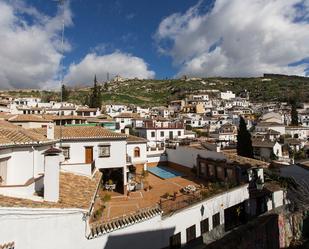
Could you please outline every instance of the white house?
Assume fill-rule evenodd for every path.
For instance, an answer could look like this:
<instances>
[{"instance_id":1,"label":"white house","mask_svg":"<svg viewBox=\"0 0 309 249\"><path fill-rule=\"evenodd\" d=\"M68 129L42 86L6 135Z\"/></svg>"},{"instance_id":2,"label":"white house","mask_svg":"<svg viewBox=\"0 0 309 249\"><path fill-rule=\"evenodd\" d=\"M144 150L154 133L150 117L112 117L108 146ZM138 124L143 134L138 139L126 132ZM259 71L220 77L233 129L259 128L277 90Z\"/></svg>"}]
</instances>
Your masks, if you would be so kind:
<instances>
[{"instance_id":1,"label":"white house","mask_svg":"<svg viewBox=\"0 0 309 249\"><path fill-rule=\"evenodd\" d=\"M296 138L300 139L307 140L307 139L309 135L309 127L299 126L285 126L286 134L290 135L292 138Z\"/></svg>"},{"instance_id":2,"label":"white house","mask_svg":"<svg viewBox=\"0 0 309 249\"><path fill-rule=\"evenodd\" d=\"M45 168L44 166L46 162L43 153L45 151L56 143L56 141L47 139L45 136L38 134L29 130L24 129L1 120L0 125L0 194L11 196L29 198L35 198L34 193L42 189L43 187L43 179L45 172Z\"/></svg>"},{"instance_id":3,"label":"white house","mask_svg":"<svg viewBox=\"0 0 309 249\"><path fill-rule=\"evenodd\" d=\"M283 115L279 114L281 113L273 112L270 112L263 114L260 118L262 122L270 122L274 123L275 121L275 123L284 124L284 119Z\"/></svg>"},{"instance_id":4,"label":"white house","mask_svg":"<svg viewBox=\"0 0 309 249\"><path fill-rule=\"evenodd\" d=\"M254 157L254 158L265 161L269 161L268 162L272 160L285 161L289 160L288 148L285 146L275 141L271 141L263 139L254 139L252 142Z\"/></svg>"},{"instance_id":5,"label":"white house","mask_svg":"<svg viewBox=\"0 0 309 249\"><path fill-rule=\"evenodd\" d=\"M96 117L100 115L101 115L101 113L99 109L100 108L90 108L84 107L80 107L76 109L76 113L78 116L89 117Z\"/></svg>"},{"instance_id":6,"label":"white house","mask_svg":"<svg viewBox=\"0 0 309 249\"><path fill-rule=\"evenodd\" d=\"M283 135L286 133L286 129L285 125L279 123L273 122L259 122L255 127L255 132L266 132L271 129L272 130L279 132Z\"/></svg>"},{"instance_id":7,"label":"white house","mask_svg":"<svg viewBox=\"0 0 309 249\"><path fill-rule=\"evenodd\" d=\"M48 124L53 122L53 120L46 116L30 114L18 114L20 115L15 115L10 117L7 119L9 122L21 127L28 129L31 128L40 128L44 127L46 128Z\"/></svg>"},{"instance_id":8,"label":"white house","mask_svg":"<svg viewBox=\"0 0 309 249\"><path fill-rule=\"evenodd\" d=\"M79 174L85 176L91 176L96 168L102 171L104 176L113 178L111 175L117 174L118 178L114 180L120 192L126 193L127 189L127 176L126 143L127 135L121 133L117 133L99 126L70 126L60 127L51 125L46 129L33 129L33 131L46 136L51 139L55 138L61 140L57 144L58 148L62 149L64 157L64 160L61 165L61 169L68 172Z\"/></svg>"},{"instance_id":9,"label":"white house","mask_svg":"<svg viewBox=\"0 0 309 249\"><path fill-rule=\"evenodd\" d=\"M233 99L235 98L235 94L231 91L227 91L225 92L220 92L220 98L224 100L228 100Z\"/></svg>"},{"instance_id":10,"label":"white house","mask_svg":"<svg viewBox=\"0 0 309 249\"><path fill-rule=\"evenodd\" d=\"M133 125L133 120L136 119L140 118L139 114L130 112L123 112L118 115L114 117L115 121L119 123L120 125L120 130L124 130L127 127L132 127Z\"/></svg>"},{"instance_id":11,"label":"white house","mask_svg":"<svg viewBox=\"0 0 309 249\"><path fill-rule=\"evenodd\" d=\"M164 147L165 140L181 139L185 138L185 132L183 124L178 122L174 123L169 122L165 123L156 124L156 122L152 120L148 122L145 122L143 127L136 127L136 129L140 137L147 139L147 145L150 147Z\"/></svg>"}]
</instances>

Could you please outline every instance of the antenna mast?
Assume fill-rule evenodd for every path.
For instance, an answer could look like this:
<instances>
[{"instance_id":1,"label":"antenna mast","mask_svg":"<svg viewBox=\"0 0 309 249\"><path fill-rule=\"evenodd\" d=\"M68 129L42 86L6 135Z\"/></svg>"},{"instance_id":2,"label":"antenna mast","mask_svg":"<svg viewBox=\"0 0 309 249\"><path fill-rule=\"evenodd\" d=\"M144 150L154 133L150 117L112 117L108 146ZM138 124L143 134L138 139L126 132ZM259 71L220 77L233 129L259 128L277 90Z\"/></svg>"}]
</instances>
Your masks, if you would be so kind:
<instances>
[{"instance_id":1,"label":"antenna mast","mask_svg":"<svg viewBox=\"0 0 309 249\"><path fill-rule=\"evenodd\" d=\"M61 49L60 68L60 99L61 103L60 110L60 147L62 146L62 122L61 115L62 117L62 112L61 108L63 103L63 87L64 83L63 69L63 64L64 46L64 35L65 23L64 8L64 4L65 0L56 0L61 9L62 6L62 23L61 42Z\"/></svg>"}]
</instances>

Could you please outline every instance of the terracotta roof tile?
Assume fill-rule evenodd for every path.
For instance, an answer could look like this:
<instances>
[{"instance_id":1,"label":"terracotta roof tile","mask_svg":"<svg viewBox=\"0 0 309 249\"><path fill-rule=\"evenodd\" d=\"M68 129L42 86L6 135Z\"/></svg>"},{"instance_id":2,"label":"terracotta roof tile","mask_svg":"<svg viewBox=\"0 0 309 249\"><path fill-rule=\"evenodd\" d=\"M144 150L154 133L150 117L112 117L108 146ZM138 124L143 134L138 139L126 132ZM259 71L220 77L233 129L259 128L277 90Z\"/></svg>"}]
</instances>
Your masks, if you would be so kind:
<instances>
[{"instance_id":1,"label":"terracotta roof tile","mask_svg":"<svg viewBox=\"0 0 309 249\"><path fill-rule=\"evenodd\" d=\"M98 170L92 178L75 175L71 173L60 172L60 197L58 203L54 203L43 201L35 201L27 199L10 197L0 195L0 207L20 207L43 208L75 208L88 209L93 198L102 175Z\"/></svg>"},{"instance_id":2,"label":"terracotta roof tile","mask_svg":"<svg viewBox=\"0 0 309 249\"><path fill-rule=\"evenodd\" d=\"M124 112L122 113L118 114L120 115L115 116L115 118L140 118L140 115L136 113L132 113Z\"/></svg>"},{"instance_id":3,"label":"terracotta roof tile","mask_svg":"<svg viewBox=\"0 0 309 249\"><path fill-rule=\"evenodd\" d=\"M52 140L49 140L44 136L40 134L34 132L30 130L26 129L16 126L4 121L0 122L0 147L10 146L14 145L31 144L35 144L48 142L52 142Z\"/></svg>"},{"instance_id":4,"label":"terracotta roof tile","mask_svg":"<svg viewBox=\"0 0 309 249\"><path fill-rule=\"evenodd\" d=\"M102 127L98 126L67 126L61 128L62 139L95 139L100 138L121 139L125 139L128 137L124 134L114 132ZM46 136L47 130L46 128L38 128L36 129L31 129L32 131L40 134ZM55 129L55 138L58 139L60 138L60 127L56 126Z\"/></svg>"},{"instance_id":5,"label":"terracotta roof tile","mask_svg":"<svg viewBox=\"0 0 309 249\"><path fill-rule=\"evenodd\" d=\"M11 122L50 122L53 120L46 118L48 117L43 117L42 115L26 114L19 114L21 115L16 115L9 118L8 121Z\"/></svg>"},{"instance_id":6,"label":"terracotta roof tile","mask_svg":"<svg viewBox=\"0 0 309 249\"><path fill-rule=\"evenodd\" d=\"M134 136L132 135L128 135L127 138L127 142L130 143L147 143L147 140L141 137Z\"/></svg>"},{"instance_id":7,"label":"terracotta roof tile","mask_svg":"<svg viewBox=\"0 0 309 249\"><path fill-rule=\"evenodd\" d=\"M87 108L83 107L85 108L79 108L75 111L78 112L95 112L98 110L95 108Z\"/></svg>"},{"instance_id":8,"label":"terracotta roof tile","mask_svg":"<svg viewBox=\"0 0 309 249\"><path fill-rule=\"evenodd\" d=\"M49 118L53 120L53 121L58 120L86 120L86 117L84 117L76 115L62 115L60 116L56 115L52 117Z\"/></svg>"},{"instance_id":9,"label":"terracotta roof tile","mask_svg":"<svg viewBox=\"0 0 309 249\"><path fill-rule=\"evenodd\" d=\"M260 167L267 168L269 167L269 163L265 162L255 159L244 157L238 155L234 153L224 152L223 153L230 161L238 163L242 165L247 165L251 167Z\"/></svg>"}]
</instances>

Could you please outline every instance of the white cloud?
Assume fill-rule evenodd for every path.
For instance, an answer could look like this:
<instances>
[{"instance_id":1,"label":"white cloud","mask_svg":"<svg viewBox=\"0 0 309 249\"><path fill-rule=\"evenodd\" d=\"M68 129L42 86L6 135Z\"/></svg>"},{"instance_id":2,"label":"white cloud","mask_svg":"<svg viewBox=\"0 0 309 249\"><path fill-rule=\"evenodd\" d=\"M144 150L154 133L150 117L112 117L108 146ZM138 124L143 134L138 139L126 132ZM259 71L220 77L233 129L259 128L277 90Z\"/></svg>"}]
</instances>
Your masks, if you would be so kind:
<instances>
[{"instance_id":1,"label":"white cloud","mask_svg":"<svg viewBox=\"0 0 309 249\"><path fill-rule=\"evenodd\" d=\"M184 74L199 76L246 76L261 75L265 73L279 73L305 75L304 71L309 64L290 67L287 65L301 60L309 56L309 26L308 22L309 12L309 0L287 0L283 1L271 0L216 0L212 9L206 13L201 12L203 0L183 14L179 13L173 14L162 20L155 36L159 44L159 51L172 57L174 64L180 68L179 75Z\"/></svg>"},{"instance_id":2,"label":"white cloud","mask_svg":"<svg viewBox=\"0 0 309 249\"><path fill-rule=\"evenodd\" d=\"M60 46L61 41L60 38L62 17L60 11L56 16L52 17L41 14L34 8L26 5L21 1L13 1L9 2L0 0L0 88L35 88L53 84L56 78L59 68L59 64L61 59ZM65 12L65 25L71 25L72 23L70 10L67 5L64 6ZM66 41L65 46L66 51L70 50L70 44Z\"/></svg>"},{"instance_id":3,"label":"white cloud","mask_svg":"<svg viewBox=\"0 0 309 249\"><path fill-rule=\"evenodd\" d=\"M97 79L101 81L105 80L108 72L111 78L117 75L128 78L153 78L155 74L154 72L149 70L147 65L143 59L124 53L118 51L113 53L105 55L99 55L95 53L91 53L86 55L78 64L74 63L70 65L67 75L65 77L65 82L76 85L87 84L91 83L96 73Z\"/></svg>"}]
</instances>

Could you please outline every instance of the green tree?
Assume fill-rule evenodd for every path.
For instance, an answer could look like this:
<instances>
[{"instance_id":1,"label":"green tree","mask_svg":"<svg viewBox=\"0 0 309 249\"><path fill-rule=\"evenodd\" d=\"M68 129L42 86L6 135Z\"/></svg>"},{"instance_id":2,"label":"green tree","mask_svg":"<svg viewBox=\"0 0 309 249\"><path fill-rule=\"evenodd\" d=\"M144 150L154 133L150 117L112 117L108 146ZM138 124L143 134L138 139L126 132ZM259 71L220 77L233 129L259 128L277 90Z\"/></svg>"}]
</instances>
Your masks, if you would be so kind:
<instances>
[{"instance_id":1,"label":"green tree","mask_svg":"<svg viewBox=\"0 0 309 249\"><path fill-rule=\"evenodd\" d=\"M89 99L89 107L94 108L101 108L102 98L102 93L100 85L99 86L96 78L96 74L94 80L94 85L91 91Z\"/></svg>"},{"instance_id":2,"label":"green tree","mask_svg":"<svg viewBox=\"0 0 309 249\"><path fill-rule=\"evenodd\" d=\"M253 158L253 150L251 138L251 135L247 129L246 123L243 117L241 116L240 115L240 120L237 137L237 153L239 156L250 157L248 158Z\"/></svg>"},{"instance_id":3,"label":"green tree","mask_svg":"<svg viewBox=\"0 0 309 249\"><path fill-rule=\"evenodd\" d=\"M291 106L291 125L293 126L297 126L299 125L298 120L298 113L296 108L297 108L296 102L295 100L291 100L290 102Z\"/></svg>"},{"instance_id":4,"label":"green tree","mask_svg":"<svg viewBox=\"0 0 309 249\"><path fill-rule=\"evenodd\" d=\"M69 97L70 93L70 92L64 84L63 83L61 88L62 94L62 101L67 101Z\"/></svg>"}]
</instances>

